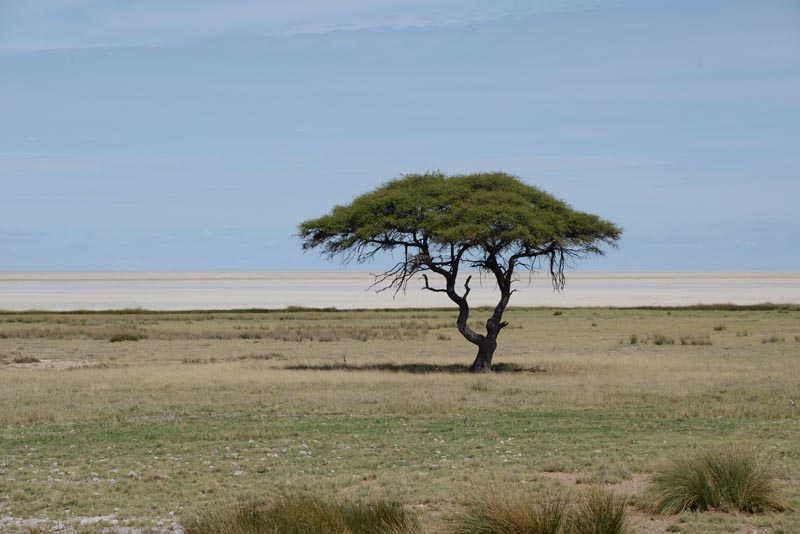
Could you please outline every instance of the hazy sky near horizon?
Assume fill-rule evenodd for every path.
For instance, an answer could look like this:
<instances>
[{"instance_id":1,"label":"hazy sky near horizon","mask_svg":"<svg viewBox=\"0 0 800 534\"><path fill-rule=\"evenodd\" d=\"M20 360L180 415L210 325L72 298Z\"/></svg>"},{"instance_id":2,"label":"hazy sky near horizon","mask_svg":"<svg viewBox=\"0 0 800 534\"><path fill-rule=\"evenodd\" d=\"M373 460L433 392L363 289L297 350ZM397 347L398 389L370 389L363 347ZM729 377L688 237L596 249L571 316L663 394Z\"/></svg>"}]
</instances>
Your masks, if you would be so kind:
<instances>
[{"instance_id":1,"label":"hazy sky near horizon","mask_svg":"<svg viewBox=\"0 0 800 534\"><path fill-rule=\"evenodd\" d=\"M198 0L0 0L0 270L249 270L340 269L340 264L301 252L296 225L404 173L438 170L448 173L502 170L547 190L581 210L596 213L621 225L625 231L619 250L577 268L636 270L800 270L800 2L716 0L366 0L224 1Z\"/></svg>"}]
</instances>

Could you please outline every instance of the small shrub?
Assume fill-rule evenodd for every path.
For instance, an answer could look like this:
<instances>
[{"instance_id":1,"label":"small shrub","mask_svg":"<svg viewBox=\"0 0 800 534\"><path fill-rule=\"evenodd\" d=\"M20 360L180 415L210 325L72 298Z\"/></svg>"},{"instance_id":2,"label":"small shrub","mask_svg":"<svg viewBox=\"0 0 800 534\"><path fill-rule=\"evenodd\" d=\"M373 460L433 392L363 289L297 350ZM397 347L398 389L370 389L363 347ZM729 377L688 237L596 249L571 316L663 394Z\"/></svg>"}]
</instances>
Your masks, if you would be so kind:
<instances>
[{"instance_id":1,"label":"small shrub","mask_svg":"<svg viewBox=\"0 0 800 534\"><path fill-rule=\"evenodd\" d=\"M631 334L629 338L629 343L632 345L634 345L638 343L639 342L639 338L637 334Z\"/></svg>"},{"instance_id":2,"label":"small shrub","mask_svg":"<svg viewBox=\"0 0 800 534\"><path fill-rule=\"evenodd\" d=\"M713 330L717 332L724 331L726 330L726 326L724 325L717 325L713 327Z\"/></svg>"},{"instance_id":3,"label":"small shrub","mask_svg":"<svg viewBox=\"0 0 800 534\"><path fill-rule=\"evenodd\" d=\"M118 332L111 335L109 339L110 342L119 342L134 341L138 341L142 339L146 339L145 335L139 332L131 331L126 331L124 332Z\"/></svg>"},{"instance_id":4,"label":"small shrub","mask_svg":"<svg viewBox=\"0 0 800 534\"><path fill-rule=\"evenodd\" d=\"M752 333L746 330L741 330L743 331L737 331L736 334L737 337L748 337L752 336Z\"/></svg>"},{"instance_id":5,"label":"small shrub","mask_svg":"<svg viewBox=\"0 0 800 534\"><path fill-rule=\"evenodd\" d=\"M368 503L361 503L346 501L336 502L309 495L280 496L272 502L256 501L241 504L235 508L209 513L184 523L184 534L382 534L413 534L419 532L419 526L414 516L397 503L389 501L376 501Z\"/></svg>"},{"instance_id":6,"label":"small shrub","mask_svg":"<svg viewBox=\"0 0 800 534\"><path fill-rule=\"evenodd\" d=\"M799 343L800 343L800 335L795 335L797 336L794 336L795 341Z\"/></svg>"},{"instance_id":7,"label":"small shrub","mask_svg":"<svg viewBox=\"0 0 800 534\"><path fill-rule=\"evenodd\" d=\"M655 334L653 338L653 343L656 345L670 345L674 344L674 338L660 334Z\"/></svg>"},{"instance_id":8,"label":"small shrub","mask_svg":"<svg viewBox=\"0 0 800 534\"><path fill-rule=\"evenodd\" d=\"M702 511L718 508L750 513L762 512L766 510L783 511L791 509L788 502L781 496L767 468L752 451L733 449L706 452L697 456L677 459L659 470L648 493L651 511L662 514L676 514L687 510Z\"/></svg>"},{"instance_id":9,"label":"small shrub","mask_svg":"<svg viewBox=\"0 0 800 534\"><path fill-rule=\"evenodd\" d=\"M786 340L783 337L775 335L770 336L762 339L762 343L766 344L767 343L782 343Z\"/></svg>"},{"instance_id":10,"label":"small shrub","mask_svg":"<svg viewBox=\"0 0 800 534\"><path fill-rule=\"evenodd\" d=\"M557 310L553 312L553 316L559 316L563 315L563 311L559 310Z\"/></svg>"},{"instance_id":11,"label":"small shrub","mask_svg":"<svg viewBox=\"0 0 800 534\"><path fill-rule=\"evenodd\" d=\"M39 363L41 361L37 358L32 356L17 356L12 359L12 363L18 364Z\"/></svg>"}]
</instances>

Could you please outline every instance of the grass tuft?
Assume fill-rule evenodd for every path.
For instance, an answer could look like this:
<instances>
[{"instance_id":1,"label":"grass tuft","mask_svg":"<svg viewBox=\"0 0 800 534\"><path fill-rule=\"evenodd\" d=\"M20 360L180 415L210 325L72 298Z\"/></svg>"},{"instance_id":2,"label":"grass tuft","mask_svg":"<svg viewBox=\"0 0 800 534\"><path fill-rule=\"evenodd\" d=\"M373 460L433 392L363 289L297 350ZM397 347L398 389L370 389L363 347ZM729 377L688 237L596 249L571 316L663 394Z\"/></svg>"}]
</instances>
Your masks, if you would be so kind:
<instances>
[{"instance_id":1,"label":"grass tuft","mask_svg":"<svg viewBox=\"0 0 800 534\"><path fill-rule=\"evenodd\" d=\"M626 522L625 507L625 500L616 498L611 494L595 489L589 493L585 500L572 514L568 530L568 534L622 534L628 531Z\"/></svg>"},{"instance_id":2,"label":"grass tuft","mask_svg":"<svg viewBox=\"0 0 800 534\"><path fill-rule=\"evenodd\" d=\"M700 346L709 346L713 344L709 336L705 335L706 336L681 336L680 341L681 345Z\"/></svg>"},{"instance_id":3,"label":"grass tuft","mask_svg":"<svg viewBox=\"0 0 800 534\"><path fill-rule=\"evenodd\" d=\"M654 335L653 340L654 345L674 345L674 338L659 333Z\"/></svg>"},{"instance_id":4,"label":"grass tuft","mask_svg":"<svg viewBox=\"0 0 800 534\"><path fill-rule=\"evenodd\" d=\"M751 513L767 511L789 511L791 507L781 494L764 462L751 450L729 449L708 452L692 457L677 459L658 470L648 496L651 512L671 515L686 511L704 511L716 508Z\"/></svg>"},{"instance_id":5,"label":"grass tuft","mask_svg":"<svg viewBox=\"0 0 800 534\"><path fill-rule=\"evenodd\" d=\"M561 500L545 496L540 502L532 502L531 497L523 492L510 492L502 494L492 493L487 496L473 498L467 506L467 511L457 518L454 533L459 534L566 534L568 523L566 504Z\"/></svg>"},{"instance_id":6,"label":"grass tuft","mask_svg":"<svg viewBox=\"0 0 800 534\"><path fill-rule=\"evenodd\" d=\"M522 492L493 493L486 497L472 499L465 512L457 519L454 533L459 534L622 534L628 532L625 514L625 502L597 489L588 493L587 497L577 506L570 506L561 499L545 496L536 499Z\"/></svg>"},{"instance_id":7,"label":"grass tuft","mask_svg":"<svg viewBox=\"0 0 800 534\"><path fill-rule=\"evenodd\" d=\"M11 361L16 364L38 363L41 361L37 358L32 356L16 356Z\"/></svg>"},{"instance_id":8,"label":"grass tuft","mask_svg":"<svg viewBox=\"0 0 800 534\"><path fill-rule=\"evenodd\" d=\"M117 342L138 341L142 339L146 339L145 335L139 332L131 331L121 331L113 334L109 337L109 341L113 343Z\"/></svg>"},{"instance_id":9,"label":"grass tuft","mask_svg":"<svg viewBox=\"0 0 800 534\"><path fill-rule=\"evenodd\" d=\"M419 527L415 517L396 502L382 500L366 503L329 501L313 495L293 495L280 497L272 501L254 501L243 503L234 508L209 513L183 523L185 534L409 534L419 533Z\"/></svg>"}]
</instances>

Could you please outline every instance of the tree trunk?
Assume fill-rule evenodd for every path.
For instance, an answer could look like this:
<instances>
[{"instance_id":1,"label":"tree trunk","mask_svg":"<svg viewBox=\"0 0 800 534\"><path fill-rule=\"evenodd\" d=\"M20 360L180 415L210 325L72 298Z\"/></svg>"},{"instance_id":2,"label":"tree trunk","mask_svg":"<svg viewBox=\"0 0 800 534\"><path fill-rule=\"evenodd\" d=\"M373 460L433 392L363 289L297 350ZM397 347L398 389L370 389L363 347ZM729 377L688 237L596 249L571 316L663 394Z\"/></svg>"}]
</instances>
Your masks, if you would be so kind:
<instances>
[{"instance_id":1,"label":"tree trunk","mask_svg":"<svg viewBox=\"0 0 800 534\"><path fill-rule=\"evenodd\" d=\"M486 339L479 345L479 349L476 357L469 370L474 373L487 373L492 372L491 366L493 355L496 349L497 344L495 340Z\"/></svg>"}]
</instances>

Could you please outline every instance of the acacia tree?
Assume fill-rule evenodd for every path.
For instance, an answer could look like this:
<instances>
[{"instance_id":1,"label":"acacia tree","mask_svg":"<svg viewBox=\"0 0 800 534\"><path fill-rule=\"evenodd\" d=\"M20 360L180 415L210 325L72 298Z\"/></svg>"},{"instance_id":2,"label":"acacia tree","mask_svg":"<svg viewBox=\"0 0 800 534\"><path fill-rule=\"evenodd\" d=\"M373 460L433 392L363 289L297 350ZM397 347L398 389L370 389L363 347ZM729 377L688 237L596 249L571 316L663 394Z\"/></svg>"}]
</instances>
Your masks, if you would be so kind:
<instances>
[{"instance_id":1,"label":"acacia tree","mask_svg":"<svg viewBox=\"0 0 800 534\"><path fill-rule=\"evenodd\" d=\"M334 207L329 214L301 223L299 227L303 250L319 248L330 257L340 256L346 261L366 262L381 252L402 250L402 259L375 279L378 290L405 291L409 281L421 274L425 290L445 294L460 308L456 324L462 336L479 348L471 368L473 372L490 372L499 333L508 325L502 318L513 292L512 285L521 271L546 268L555 290L562 290L565 284L565 268L571 260L604 253L602 245L615 246L622 229L598 216L574 210L562 201L506 173L487 173L447 176L440 173L406 175L356 198L348 205ZM485 326L485 334L478 333L468 326L471 275L467 277L462 289L457 288L457 277L462 266L493 275L501 296ZM440 285L430 282L428 272L441 277Z\"/></svg>"}]
</instances>

